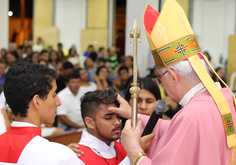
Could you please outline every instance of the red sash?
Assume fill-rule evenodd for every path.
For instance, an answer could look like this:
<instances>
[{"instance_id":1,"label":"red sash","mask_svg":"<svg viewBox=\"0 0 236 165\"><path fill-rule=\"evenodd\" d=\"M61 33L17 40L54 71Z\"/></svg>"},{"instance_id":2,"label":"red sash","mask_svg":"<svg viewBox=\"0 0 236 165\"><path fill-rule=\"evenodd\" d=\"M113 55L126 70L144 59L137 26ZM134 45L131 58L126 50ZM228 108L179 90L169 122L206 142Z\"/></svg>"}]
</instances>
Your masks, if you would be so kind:
<instances>
[{"instance_id":1,"label":"red sash","mask_svg":"<svg viewBox=\"0 0 236 165\"><path fill-rule=\"evenodd\" d=\"M86 146L79 144L80 149L83 151L84 151L84 153L80 158L84 163L89 165L96 164L106 164L109 163L111 165L116 165L120 163L127 155L126 151L124 149L120 143L116 141L114 146L116 151L116 157L112 158L104 158L99 155L93 151L93 150ZM107 163L106 162L107 160Z\"/></svg>"},{"instance_id":2,"label":"red sash","mask_svg":"<svg viewBox=\"0 0 236 165\"><path fill-rule=\"evenodd\" d=\"M38 127L16 127L10 126L7 132L6 132L0 136L0 162L11 163L17 163L18 160L23 150L28 143L36 136L41 136L41 129Z\"/></svg>"}]
</instances>

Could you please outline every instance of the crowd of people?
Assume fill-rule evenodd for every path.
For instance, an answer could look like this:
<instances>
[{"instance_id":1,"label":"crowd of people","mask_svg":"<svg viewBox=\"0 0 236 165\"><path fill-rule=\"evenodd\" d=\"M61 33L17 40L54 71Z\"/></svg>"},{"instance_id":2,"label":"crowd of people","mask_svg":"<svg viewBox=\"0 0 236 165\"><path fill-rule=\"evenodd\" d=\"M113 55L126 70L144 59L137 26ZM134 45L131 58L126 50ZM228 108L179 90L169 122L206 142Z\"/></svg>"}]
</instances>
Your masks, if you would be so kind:
<instances>
[{"instance_id":1,"label":"crowd of people","mask_svg":"<svg viewBox=\"0 0 236 165\"><path fill-rule=\"evenodd\" d=\"M2 90L5 78L5 74L12 64L20 62L26 62L44 65L55 70L59 75L56 79L57 88L56 92L63 103L58 109L56 118L53 129L46 129L44 136L50 135L56 133L60 133L64 131L72 130L85 127L81 116L80 103L80 99L86 92L98 90L105 90L109 87L113 88L131 104L130 94L129 90L132 82L133 68L133 59L132 55L124 56L120 54L120 49L115 44L106 51L103 46L99 48L98 52L96 52L93 45L89 45L87 50L82 54L77 53L75 45L70 48L67 56L64 49L62 43L58 43L58 47L57 50L50 50L50 51L43 49L42 39L38 38L37 43L34 45L30 42L26 40L24 45L18 47L14 44L12 44L8 52L6 49L1 49L0 70L0 90ZM174 102L166 93L162 86L156 84L155 78L160 76L155 65L147 77L138 78L139 86L141 88L141 92L139 93L138 106L139 113L149 115L153 112L155 102L162 99L167 103L167 107L162 116L165 119L170 119L182 108L179 104ZM225 80L225 69L219 66L216 71L223 80ZM4 99L0 99L3 108L7 111L9 108ZM216 83L220 80L212 73L212 78ZM210 56L208 52L205 52L206 57L210 60ZM10 123L6 118L6 123ZM224 87L224 83L220 84ZM4 93L1 96L4 98Z\"/></svg>"},{"instance_id":2,"label":"crowd of people","mask_svg":"<svg viewBox=\"0 0 236 165\"><path fill-rule=\"evenodd\" d=\"M42 38L38 38L36 44L32 45L32 42L25 41L23 46L17 47L14 43L8 51L5 49L1 49L0 72L0 85L2 90L5 74L14 63L25 62L36 64L45 65L45 66L55 70L58 74L56 80L57 88L56 92L63 104L58 108L56 120L53 126L43 125L45 131L44 136L56 133L60 133L64 131L72 130L85 127L81 116L80 103L80 99L86 92L98 90L106 91L106 88L111 87L115 89L121 96L127 98L128 102L130 99L129 87L131 87L133 71L133 58L131 55L125 56L121 55L120 50L115 44L106 51L103 46L99 48L98 52L95 50L93 45L89 45L87 50L82 54L78 53L74 45L70 48L67 56L62 44L63 43L58 43L57 50L47 50L43 48L42 42ZM145 78L138 79L138 81L142 81L140 88L148 90L150 83L156 89L155 94L155 100L150 101L153 96L152 88L147 95L142 89L139 98L138 105L140 113L143 113L144 109L149 109L146 114L149 115L153 109L155 102L160 99L166 100L168 104L166 111L164 113L163 118L170 119L180 110L180 106L169 99L170 101L168 102L167 96L162 86L157 86L155 79L158 75L154 68L152 72ZM2 99L3 109L4 107L7 113L9 108L5 99ZM172 104L174 104L174 108L170 108ZM47 127L51 127L54 129L45 128ZM4 98L4 93L2 93L2 97ZM150 104L152 108L148 108ZM56 129L57 127L61 129Z\"/></svg>"}]
</instances>

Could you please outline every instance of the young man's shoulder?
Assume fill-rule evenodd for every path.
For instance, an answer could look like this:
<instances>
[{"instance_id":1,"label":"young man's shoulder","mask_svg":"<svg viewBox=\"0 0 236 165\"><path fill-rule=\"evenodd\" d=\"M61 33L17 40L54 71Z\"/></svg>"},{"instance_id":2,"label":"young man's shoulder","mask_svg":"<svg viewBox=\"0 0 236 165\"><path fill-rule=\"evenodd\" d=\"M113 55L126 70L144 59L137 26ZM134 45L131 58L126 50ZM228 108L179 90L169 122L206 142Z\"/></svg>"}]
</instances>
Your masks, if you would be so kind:
<instances>
[{"instance_id":1,"label":"young man's shoulder","mask_svg":"<svg viewBox=\"0 0 236 165\"><path fill-rule=\"evenodd\" d=\"M119 142L115 141L115 142L114 146L117 153L119 155L123 158L127 156L127 153L123 147Z\"/></svg>"},{"instance_id":2,"label":"young man's shoulder","mask_svg":"<svg viewBox=\"0 0 236 165\"><path fill-rule=\"evenodd\" d=\"M30 140L26 145L22 146L23 147L22 149L17 146L17 144L14 150L12 150L12 146L8 145L8 148L3 149L8 153L4 154L9 156L8 157L2 158L0 156L0 164L4 162L4 163L8 164L29 165L43 165L41 164L48 165L72 165L76 164L80 165L84 165L84 163L78 158L74 152L65 146L61 144L52 142L50 142L40 136L36 136Z\"/></svg>"},{"instance_id":3,"label":"young man's shoulder","mask_svg":"<svg viewBox=\"0 0 236 165\"><path fill-rule=\"evenodd\" d=\"M26 160L23 160L29 158L33 161L31 162L35 162L37 159L38 163L37 164L62 164L66 164L71 162L72 164L75 163L79 163L79 165L81 161L79 159L73 151L67 147L61 144L53 142L49 142L49 141L39 136L36 136L29 142L23 151L20 157L19 162L23 162Z\"/></svg>"}]
</instances>

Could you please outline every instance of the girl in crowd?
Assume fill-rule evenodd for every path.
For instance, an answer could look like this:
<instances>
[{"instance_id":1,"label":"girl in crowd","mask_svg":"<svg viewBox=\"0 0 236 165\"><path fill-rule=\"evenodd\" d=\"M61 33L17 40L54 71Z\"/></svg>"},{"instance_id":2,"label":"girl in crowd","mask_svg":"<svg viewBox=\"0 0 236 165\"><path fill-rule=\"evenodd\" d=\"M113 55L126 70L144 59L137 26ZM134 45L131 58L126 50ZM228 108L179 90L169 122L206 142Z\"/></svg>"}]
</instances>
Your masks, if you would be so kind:
<instances>
[{"instance_id":1,"label":"girl in crowd","mask_svg":"<svg viewBox=\"0 0 236 165\"><path fill-rule=\"evenodd\" d=\"M61 59L60 61L59 56L57 52L53 50L52 50L49 56L49 63L48 67L53 69L57 70L62 66Z\"/></svg>"},{"instance_id":2,"label":"girl in crowd","mask_svg":"<svg viewBox=\"0 0 236 165\"><path fill-rule=\"evenodd\" d=\"M221 79L225 82L225 69L221 67L217 67L215 70L215 72L219 75ZM219 80L219 78L214 74L212 74L212 78L214 82L220 82L221 86L224 87L226 86Z\"/></svg>"},{"instance_id":3,"label":"girl in crowd","mask_svg":"<svg viewBox=\"0 0 236 165\"><path fill-rule=\"evenodd\" d=\"M131 56L127 56L125 59L125 66L128 68L129 72L129 76L132 76L133 74L133 57ZM139 75L139 70L137 70L137 75Z\"/></svg>"},{"instance_id":4,"label":"girl in crowd","mask_svg":"<svg viewBox=\"0 0 236 165\"><path fill-rule=\"evenodd\" d=\"M96 74L96 68L94 66L94 61L89 57L85 60L84 64L87 74L88 72L89 77L89 81L92 81L92 79Z\"/></svg>"},{"instance_id":5,"label":"girl in crowd","mask_svg":"<svg viewBox=\"0 0 236 165\"><path fill-rule=\"evenodd\" d=\"M8 52L4 57L5 63L6 63L6 67L5 71L7 71L14 61L17 59L16 56L15 57L12 53Z\"/></svg>"},{"instance_id":6,"label":"girl in crowd","mask_svg":"<svg viewBox=\"0 0 236 165\"><path fill-rule=\"evenodd\" d=\"M138 98L138 113L148 115L150 116L154 110L155 104L157 100L161 100L161 96L160 91L157 85L152 79L146 77L144 78L138 78L138 80L140 91ZM131 83L127 86L124 98L126 100L131 104L132 101L130 92L129 91L130 87L131 89Z\"/></svg>"},{"instance_id":7,"label":"girl in crowd","mask_svg":"<svg viewBox=\"0 0 236 165\"><path fill-rule=\"evenodd\" d=\"M4 58L7 53L6 49L2 48L0 52L1 58L1 59L5 59Z\"/></svg>"},{"instance_id":8,"label":"girl in crowd","mask_svg":"<svg viewBox=\"0 0 236 165\"><path fill-rule=\"evenodd\" d=\"M109 71L107 67L106 66L102 66L98 68L96 72L96 76L94 76L94 79L97 84L98 88L98 90L105 90L108 86L112 87L113 83L108 79L109 75Z\"/></svg>"},{"instance_id":9,"label":"girl in crowd","mask_svg":"<svg viewBox=\"0 0 236 165\"><path fill-rule=\"evenodd\" d=\"M88 74L85 69L79 68L74 71L74 72L78 73L80 77L81 81L81 84L79 89L79 93L82 97L86 92L97 90L97 86L96 83L89 81L89 77Z\"/></svg>"},{"instance_id":10,"label":"girl in crowd","mask_svg":"<svg viewBox=\"0 0 236 165\"><path fill-rule=\"evenodd\" d=\"M31 53L30 57L30 61L28 62L34 63L38 63L39 59L38 52L34 52L32 53Z\"/></svg>"},{"instance_id":11,"label":"girl in crowd","mask_svg":"<svg viewBox=\"0 0 236 165\"><path fill-rule=\"evenodd\" d=\"M139 94L138 101L138 113L148 115L150 116L152 113L154 109L156 101L161 99L166 102L167 106L167 107L162 116L163 119L171 119L181 108L178 104L172 101L166 94L164 98L162 98L161 93L162 92L157 84L150 78L146 77L144 78L138 78L139 87L141 90ZM124 99L128 101L130 104L130 106L132 101L131 99L131 95L129 91L129 90L131 87L131 82L126 89Z\"/></svg>"}]
</instances>

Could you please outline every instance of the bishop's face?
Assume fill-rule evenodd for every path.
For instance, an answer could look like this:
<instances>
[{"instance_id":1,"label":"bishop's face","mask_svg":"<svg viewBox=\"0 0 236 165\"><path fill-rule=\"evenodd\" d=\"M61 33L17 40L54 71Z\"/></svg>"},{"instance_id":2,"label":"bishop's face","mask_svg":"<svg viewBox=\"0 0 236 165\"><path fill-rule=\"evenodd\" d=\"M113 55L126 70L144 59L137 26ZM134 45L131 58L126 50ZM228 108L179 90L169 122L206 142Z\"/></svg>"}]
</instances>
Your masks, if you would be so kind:
<instances>
[{"instance_id":1,"label":"bishop's face","mask_svg":"<svg viewBox=\"0 0 236 165\"><path fill-rule=\"evenodd\" d=\"M164 89L167 94L173 101L177 103L179 102L178 97L178 88L176 86L176 81L175 83L176 79L175 81L174 76L176 74L174 70L172 70L168 69L166 73L164 75L163 74L164 72L160 69L159 68L158 72L161 76L162 74L164 76L160 77L162 78L162 85Z\"/></svg>"}]
</instances>

